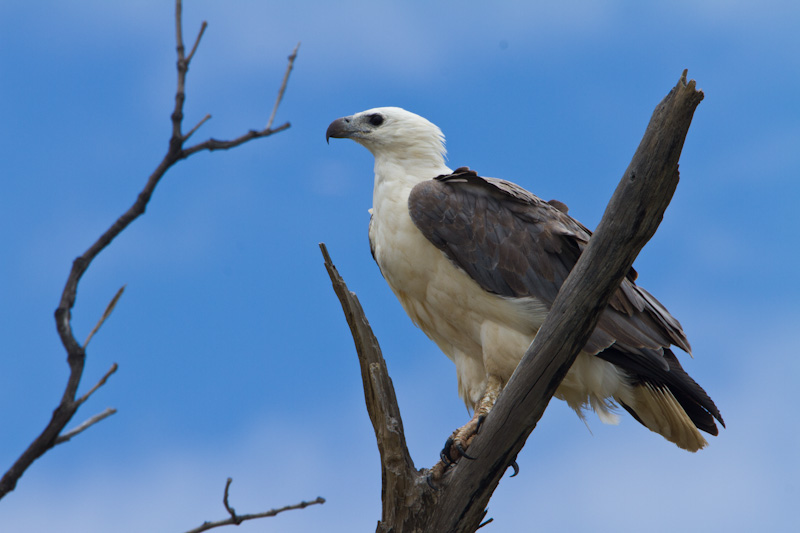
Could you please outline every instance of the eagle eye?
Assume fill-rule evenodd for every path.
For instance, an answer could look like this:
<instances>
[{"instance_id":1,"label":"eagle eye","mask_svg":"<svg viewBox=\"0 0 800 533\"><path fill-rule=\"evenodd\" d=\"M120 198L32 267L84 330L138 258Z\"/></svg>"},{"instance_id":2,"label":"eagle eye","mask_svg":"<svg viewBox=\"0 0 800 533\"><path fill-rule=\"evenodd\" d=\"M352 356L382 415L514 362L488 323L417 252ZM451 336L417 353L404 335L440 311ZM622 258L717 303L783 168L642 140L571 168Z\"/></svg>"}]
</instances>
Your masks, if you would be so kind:
<instances>
[{"instance_id":1,"label":"eagle eye","mask_svg":"<svg viewBox=\"0 0 800 533\"><path fill-rule=\"evenodd\" d=\"M373 114L369 116L369 123L374 126L380 126L384 121L384 119L382 115L378 114Z\"/></svg>"}]
</instances>

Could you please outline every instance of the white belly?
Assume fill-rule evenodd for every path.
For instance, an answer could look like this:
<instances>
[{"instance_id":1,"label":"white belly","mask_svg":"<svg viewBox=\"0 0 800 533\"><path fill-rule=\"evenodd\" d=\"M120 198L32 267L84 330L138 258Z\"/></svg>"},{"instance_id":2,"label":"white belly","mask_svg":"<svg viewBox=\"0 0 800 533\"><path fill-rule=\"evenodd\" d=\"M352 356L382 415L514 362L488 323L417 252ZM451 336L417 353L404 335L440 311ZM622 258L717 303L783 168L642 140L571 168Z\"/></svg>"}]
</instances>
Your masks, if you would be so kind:
<instances>
[{"instance_id":1,"label":"white belly","mask_svg":"<svg viewBox=\"0 0 800 533\"><path fill-rule=\"evenodd\" d=\"M484 391L487 372L497 375L505 381L510 377L544 318L544 311L539 317L523 316L515 302L486 292L464 272L457 268L421 234L409 217L407 209L380 209L388 206L376 205L370 230L370 238L376 259L386 280L410 317L456 364L459 378L459 393L469 406L477 401Z\"/></svg>"}]
</instances>

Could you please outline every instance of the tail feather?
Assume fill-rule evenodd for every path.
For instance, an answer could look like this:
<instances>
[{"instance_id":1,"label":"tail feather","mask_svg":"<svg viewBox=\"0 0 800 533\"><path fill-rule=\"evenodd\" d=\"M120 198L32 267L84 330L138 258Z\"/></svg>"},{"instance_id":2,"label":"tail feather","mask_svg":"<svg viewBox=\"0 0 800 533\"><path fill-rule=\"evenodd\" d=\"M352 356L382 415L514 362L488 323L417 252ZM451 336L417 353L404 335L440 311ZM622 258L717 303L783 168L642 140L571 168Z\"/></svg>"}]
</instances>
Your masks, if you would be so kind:
<instances>
[{"instance_id":1,"label":"tail feather","mask_svg":"<svg viewBox=\"0 0 800 533\"><path fill-rule=\"evenodd\" d=\"M668 440L687 450L697 451L707 444L698 429L715 436L719 433L714 419L724 426L724 422L717 407L702 387L687 374L672 351L666 347L661 355L668 368L653 364L648 358L635 357L616 346L612 346L597 355L625 370L630 378L632 387L632 398L618 399L624 408L638 421L653 431L661 434Z\"/></svg>"},{"instance_id":2,"label":"tail feather","mask_svg":"<svg viewBox=\"0 0 800 533\"><path fill-rule=\"evenodd\" d=\"M648 382L633 386L634 405L622 404L637 420L649 429L661 435L681 448L695 452L705 447L707 443L690 417L668 387L654 385Z\"/></svg>"},{"instance_id":3,"label":"tail feather","mask_svg":"<svg viewBox=\"0 0 800 533\"><path fill-rule=\"evenodd\" d=\"M674 353L670 350L666 349L663 354L669 365L669 379L664 381L680 404L698 428L714 436L718 435L718 429L714 421L715 417L724 428L724 421L718 409L713 401L699 384L685 372Z\"/></svg>"}]
</instances>

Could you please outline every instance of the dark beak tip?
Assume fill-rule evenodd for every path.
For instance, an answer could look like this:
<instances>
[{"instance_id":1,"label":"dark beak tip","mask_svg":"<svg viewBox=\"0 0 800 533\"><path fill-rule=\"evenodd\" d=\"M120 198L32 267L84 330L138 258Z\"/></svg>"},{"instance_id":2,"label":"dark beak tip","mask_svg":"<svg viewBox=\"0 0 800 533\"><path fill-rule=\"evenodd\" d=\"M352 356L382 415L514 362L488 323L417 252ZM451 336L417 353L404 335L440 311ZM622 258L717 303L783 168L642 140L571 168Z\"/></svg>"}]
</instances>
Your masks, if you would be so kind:
<instances>
[{"instance_id":1,"label":"dark beak tip","mask_svg":"<svg viewBox=\"0 0 800 533\"><path fill-rule=\"evenodd\" d=\"M329 145L330 138L344 138L349 137L350 131L348 130L349 120L344 120L348 117L343 117L333 121L327 129L326 134L326 141Z\"/></svg>"}]
</instances>

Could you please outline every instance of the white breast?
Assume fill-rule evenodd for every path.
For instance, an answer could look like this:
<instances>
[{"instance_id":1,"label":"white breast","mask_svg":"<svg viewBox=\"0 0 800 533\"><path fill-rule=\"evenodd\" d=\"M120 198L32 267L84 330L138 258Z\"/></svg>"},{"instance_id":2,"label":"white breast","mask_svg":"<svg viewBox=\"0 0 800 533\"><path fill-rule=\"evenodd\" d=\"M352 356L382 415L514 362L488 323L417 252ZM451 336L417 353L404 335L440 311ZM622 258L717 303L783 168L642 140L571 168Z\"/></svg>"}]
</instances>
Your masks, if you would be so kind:
<instances>
[{"instance_id":1,"label":"white breast","mask_svg":"<svg viewBox=\"0 0 800 533\"><path fill-rule=\"evenodd\" d=\"M522 302L508 299L486 292L464 272L459 269L421 234L409 216L407 202L411 187L376 187L370 232L370 239L376 259L386 280L410 317L456 364L459 378L459 392L469 406L478 401L484 389L487 371L506 380L510 377L546 314L546 309L531 299Z\"/></svg>"},{"instance_id":2,"label":"white breast","mask_svg":"<svg viewBox=\"0 0 800 533\"><path fill-rule=\"evenodd\" d=\"M369 237L374 255L387 282L414 323L424 331L456 365L459 394L469 407L474 407L484 393L488 373L500 377L504 382L509 379L546 317L547 307L533 298L515 299L505 298L486 292L463 271L458 268L417 229L408 212L408 197L414 182L395 181L376 182ZM630 386L625 377L614 365L592 355L581 353L556 393L581 415L581 410L591 405L605 423L614 423L617 419L610 410L613 406L607 398L628 399Z\"/></svg>"}]
</instances>

